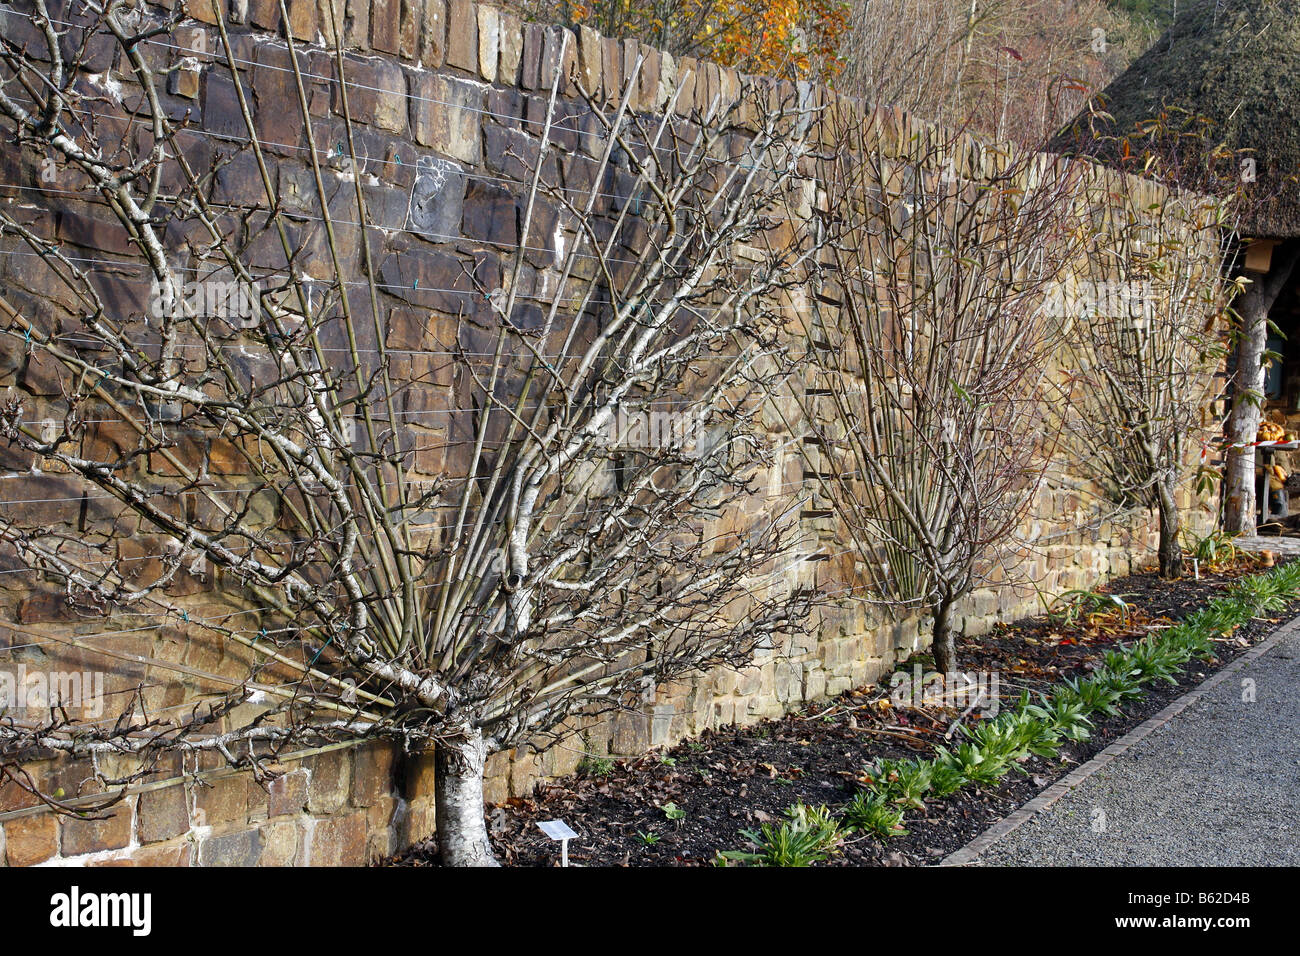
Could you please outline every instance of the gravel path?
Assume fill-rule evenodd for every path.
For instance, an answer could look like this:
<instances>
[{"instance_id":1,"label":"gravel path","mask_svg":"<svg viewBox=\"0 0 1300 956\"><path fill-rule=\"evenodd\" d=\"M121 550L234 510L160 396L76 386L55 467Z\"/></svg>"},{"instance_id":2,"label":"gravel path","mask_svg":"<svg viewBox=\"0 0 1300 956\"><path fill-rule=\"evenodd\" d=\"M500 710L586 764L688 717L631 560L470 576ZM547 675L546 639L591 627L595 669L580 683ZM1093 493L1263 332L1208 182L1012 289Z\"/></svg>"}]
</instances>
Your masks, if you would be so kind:
<instances>
[{"instance_id":1,"label":"gravel path","mask_svg":"<svg viewBox=\"0 0 1300 956\"><path fill-rule=\"evenodd\" d=\"M1291 622L1288 636L1083 782L1076 789L1010 833L983 854L975 865L1192 865L1300 865L1300 626ZM1247 700L1251 686L1253 680L1254 702Z\"/></svg>"}]
</instances>

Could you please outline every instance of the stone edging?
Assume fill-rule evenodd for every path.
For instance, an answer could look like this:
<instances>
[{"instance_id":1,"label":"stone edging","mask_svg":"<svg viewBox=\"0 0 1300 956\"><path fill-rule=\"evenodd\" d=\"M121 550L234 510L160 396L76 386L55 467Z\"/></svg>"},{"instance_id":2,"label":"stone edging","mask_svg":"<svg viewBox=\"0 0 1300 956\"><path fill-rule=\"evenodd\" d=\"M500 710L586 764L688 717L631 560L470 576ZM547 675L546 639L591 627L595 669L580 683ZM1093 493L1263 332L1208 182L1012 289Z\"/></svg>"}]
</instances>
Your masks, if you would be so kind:
<instances>
[{"instance_id":1,"label":"stone edging","mask_svg":"<svg viewBox=\"0 0 1300 956\"><path fill-rule=\"evenodd\" d=\"M971 863L1000 840L1039 813L1050 807L1120 755L1164 725L1219 684L1268 652L1300 629L1300 615L1281 626L1267 638L1226 665L1220 670L1112 743L1084 764L1076 768L1015 811L990 827L965 846L945 857L937 866L963 866Z\"/></svg>"}]
</instances>

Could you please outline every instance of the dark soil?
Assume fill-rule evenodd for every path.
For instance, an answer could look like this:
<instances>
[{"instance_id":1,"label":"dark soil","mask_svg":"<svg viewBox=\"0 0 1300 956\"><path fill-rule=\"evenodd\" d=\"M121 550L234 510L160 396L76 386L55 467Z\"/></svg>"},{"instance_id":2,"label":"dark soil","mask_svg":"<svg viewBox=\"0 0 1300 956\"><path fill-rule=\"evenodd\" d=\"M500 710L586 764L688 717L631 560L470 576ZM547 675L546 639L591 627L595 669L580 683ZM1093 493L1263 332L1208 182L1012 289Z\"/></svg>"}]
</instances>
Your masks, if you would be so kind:
<instances>
[{"instance_id":1,"label":"dark soil","mask_svg":"<svg viewBox=\"0 0 1300 956\"><path fill-rule=\"evenodd\" d=\"M558 847L536 828L539 821L563 818L580 836L569 843L570 862L590 866L711 866L719 851L747 847L741 831L779 820L787 807L799 801L837 808L851 799L864 766L881 757L930 756L951 726L957 710L890 707L886 684L849 692L804 712L750 726L722 728L667 750L597 768L556 783L539 785L533 797L515 799L489 810L490 831L499 858L508 865L549 866L558 864ZM1160 709L1271 632L1277 623L1300 611L1300 601L1275 619L1256 619L1223 641L1215 661L1191 664L1178 676L1179 685L1149 684L1144 698L1128 703L1117 718L1094 718L1094 735L1084 743L1067 745L1056 760L1033 757L991 789L967 788L906 816L908 834L887 840L855 834L826 865L924 866L939 861ZM987 636L958 645L962 668L1000 673L1002 702L1009 704L1025 689L1038 691L1094 668L1107 648L1168 625L1203 606L1235 578L1257 569L1248 557L1232 570L1174 582L1163 581L1150 571L1119 579L1100 589L1123 597L1132 610L1128 616L1117 610L1069 625L1044 617L1000 627ZM425 842L388 862L396 865L437 866L436 846ZM902 669L932 666L928 655L915 655Z\"/></svg>"}]
</instances>

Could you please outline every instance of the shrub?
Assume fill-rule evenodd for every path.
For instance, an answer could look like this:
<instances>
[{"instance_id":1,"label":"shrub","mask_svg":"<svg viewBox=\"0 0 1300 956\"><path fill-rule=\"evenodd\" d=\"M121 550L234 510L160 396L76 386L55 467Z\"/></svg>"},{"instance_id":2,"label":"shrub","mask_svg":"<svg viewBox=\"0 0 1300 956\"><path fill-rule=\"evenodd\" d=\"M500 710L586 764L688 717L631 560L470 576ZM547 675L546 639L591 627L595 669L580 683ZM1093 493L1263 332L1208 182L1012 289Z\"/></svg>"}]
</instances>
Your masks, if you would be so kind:
<instances>
[{"instance_id":1,"label":"shrub","mask_svg":"<svg viewBox=\"0 0 1300 956\"><path fill-rule=\"evenodd\" d=\"M1113 716L1119 713L1118 704L1120 700L1119 694L1112 688L1096 680L1095 677L1085 680L1078 678L1068 680L1064 683L1073 696L1077 698L1086 714L1091 715L1097 713Z\"/></svg>"},{"instance_id":2,"label":"shrub","mask_svg":"<svg viewBox=\"0 0 1300 956\"><path fill-rule=\"evenodd\" d=\"M1067 688L1050 697L1039 695L1039 703L1033 704L1026 702L1023 709L1032 716L1051 725L1058 737L1078 742L1086 740L1091 736L1092 723L1088 718L1086 707L1076 693Z\"/></svg>"},{"instance_id":3,"label":"shrub","mask_svg":"<svg viewBox=\"0 0 1300 956\"><path fill-rule=\"evenodd\" d=\"M1252 615L1264 613L1274 613L1285 609L1290 596L1285 585L1285 578L1271 575L1259 575L1240 579L1227 590L1228 599L1248 605L1252 610Z\"/></svg>"},{"instance_id":4,"label":"shrub","mask_svg":"<svg viewBox=\"0 0 1300 956\"><path fill-rule=\"evenodd\" d=\"M925 809L924 797L930 789L934 766L931 761L912 759L881 759L864 769L862 780L869 789L900 805L920 810Z\"/></svg>"},{"instance_id":5,"label":"shrub","mask_svg":"<svg viewBox=\"0 0 1300 956\"><path fill-rule=\"evenodd\" d=\"M881 793L865 791L859 791L843 812L844 823L852 829L874 834L882 838L903 835L909 832L902 827L904 812Z\"/></svg>"},{"instance_id":6,"label":"shrub","mask_svg":"<svg viewBox=\"0 0 1300 956\"><path fill-rule=\"evenodd\" d=\"M759 866L805 867L824 860L837 851L841 842L840 825L825 806L809 807L801 802L786 809L787 820L779 824L763 824L759 831L742 830L741 834L755 847L752 851L734 850L718 854L724 860Z\"/></svg>"},{"instance_id":7,"label":"shrub","mask_svg":"<svg viewBox=\"0 0 1300 956\"><path fill-rule=\"evenodd\" d=\"M937 748L936 760L947 764L962 776L965 781L977 785L992 785L1007 771L1006 761L993 754L986 754L974 743L968 741L960 744L950 750L944 747Z\"/></svg>"},{"instance_id":8,"label":"shrub","mask_svg":"<svg viewBox=\"0 0 1300 956\"><path fill-rule=\"evenodd\" d=\"M1161 642L1148 637L1137 642L1129 649L1128 656L1129 664L1140 681L1145 682L1161 680L1173 685L1178 684L1174 674L1188 659L1190 655L1187 650L1173 642Z\"/></svg>"}]
</instances>

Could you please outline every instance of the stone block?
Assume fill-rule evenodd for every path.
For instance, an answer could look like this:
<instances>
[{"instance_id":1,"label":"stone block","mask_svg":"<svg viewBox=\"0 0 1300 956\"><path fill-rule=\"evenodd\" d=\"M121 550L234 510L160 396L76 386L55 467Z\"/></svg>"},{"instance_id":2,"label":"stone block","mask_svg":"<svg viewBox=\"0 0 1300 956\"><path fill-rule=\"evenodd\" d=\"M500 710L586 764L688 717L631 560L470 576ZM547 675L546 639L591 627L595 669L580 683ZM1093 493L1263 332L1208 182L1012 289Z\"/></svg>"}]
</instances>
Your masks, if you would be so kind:
<instances>
[{"instance_id":1,"label":"stone block","mask_svg":"<svg viewBox=\"0 0 1300 956\"><path fill-rule=\"evenodd\" d=\"M367 809L367 844L366 855L368 860L384 858L399 850L403 845L399 838L397 823L397 802L391 798L387 797Z\"/></svg>"},{"instance_id":2,"label":"stone block","mask_svg":"<svg viewBox=\"0 0 1300 956\"><path fill-rule=\"evenodd\" d=\"M500 47L500 35L499 12L496 8L480 4L476 9L476 22L478 41L478 73L489 83L495 82L497 78Z\"/></svg>"},{"instance_id":3,"label":"stone block","mask_svg":"<svg viewBox=\"0 0 1300 956\"><path fill-rule=\"evenodd\" d=\"M518 240L518 217L516 201L509 191L498 186L478 180L474 180L467 184L463 208L462 232L468 238L512 247Z\"/></svg>"},{"instance_id":4,"label":"stone block","mask_svg":"<svg viewBox=\"0 0 1300 956\"><path fill-rule=\"evenodd\" d=\"M584 25L579 27L578 42L578 80L582 89L593 95L599 95L602 85L603 73L602 69L603 59L602 37L594 30Z\"/></svg>"},{"instance_id":5,"label":"stone block","mask_svg":"<svg viewBox=\"0 0 1300 956\"><path fill-rule=\"evenodd\" d=\"M306 806L308 789L309 775L306 769L299 767L276 778L268 784L269 802L269 816L274 817L302 812Z\"/></svg>"},{"instance_id":6,"label":"stone block","mask_svg":"<svg viewBox=\"0 0 1300 956\"><path fill-rule=\"evenodd\" d=\"M369 28L370 46L373 51L397 55L400 51L402 0L372 0L370 5Z\"/></svg>"},{"instance_id":7,"label":"stone block","mask_svg":"<svg viewBox=\"0 0 1300 956\"><path fill-rule=\"evenodd\" d=\"M419 55L420 36L422 25L420 18L423 12L423 0L402 0L401 7L399 46L399 56L406 60L417 60Z\"/></svg>"},{"instance_id":8,"label":"stone block","mask_svg":"<svg viewBox=\"0 0 1300 956\"><path fill-rule=\"evenodd\" d=\"M132 807L130 802L123 802L106 811L102 818L91 818L61 817L60 822L61 837L60 842L62 856L67 857L122 848L130 843L132 822Z\"/></svg>"},{"instance_id":9,"label":"stone block","mask_svg":"<svg viewBox=\"0 0 1300 956\"><path fill-rule=\"evenodd\" d=\"M281 19L279 0L247 0L245 15L242 22L273 32L278 31Z\"/></svg>"},{"instance_id":10,"label":"stone block","mask_svg":"<svg viewBox=\"0 0 1300 956\"><path fill-rule=\"evenodd\" d=\"M360 866L368 862L366 858L367 838L367 818L364 810L345 815L335 816L317 823L310 835L310 845L307 863L312 866Z\"/></svg>"},{"instance_id":11,"label":"stone block","mask_svg":"<svg viewBox=\"0 0 1300 956\"><path fill-rule=\"evenodd\" d=\"M420 21L418 48L419 59L422 66L429 69L436 69L444 65L446 57L446 29L447 19L446 0L423 0L423 16Z\"/></svg>"},{"instance_id":12,"label":"stone block","mask_svg":"<svg viewBox=\"0 0 1300 956\"><path fill-rule=\"evenodd\" d=\"M537 90L541 84L541 70L545 41L545 30L542 25L535 23L525 23L523 30L523 44L519 84L525 90Z\"/></svg>"},{"instance_id":13,"label":"stone block","mask_svg":"<svg viewBox=\"0 0 1300 956\"><path fill-rule=\"evenodd\" d=\"M198 97L200 90L200 73L198 69L182 66L171 73L168 79L168 92L173 95L179 96L189 99L194 99Z\"/></svg>"},{"instance_id":14,"label":"stone block","mask_svg":"<svg viewBox=\"0 0 1300 956\"><path fill-rule=\"evenodd\" d=\"M345 41L348 48L356 50L365 51L369 49L370 29L370 14L371 4L370 0L346 0L346 17L344 23L344 29Z\"/></svg>"},{"instance_id":15,"label":"stone block","mask_svg":"<svg viewBox=\"0 0 1300 956\"><path fill-rule=\"evenodd\" d=\"M184 0L184 9L186 14L195 20L215 26L218 22L218 8L222 17L227 16L227 5L226 0L215 0L215 5L213 0Z\"/></svg>"},{"instance_id":16,"label":"stone block","mask_svg":"<svg viewBox=\"0 0 1300 956\"><path fill-rule=\"evenodd\" d=\"M58 818L52 812L40 812L9 820L3 826L3 858L10 867L31 866L51 859L58 854Z\"/></svg>"},{"instance_id":17,"label":"stone block","mask_svg":"<svg viewBox=\"0 0 1300 956\"><path fill-rule=\"evenodd\" d=\"M616 102L622 93L624 76L622 70L622 47L617 39L604 37L601 41L603 88L603 98L609 102Z\"/></svg>"},{"instance_id":18,"label":"stone block","mask_svg":"<svg viewBox=\"0 0 1300 956\"><path fill-rule=\"evenodd\" d=\"M402 797L412 804L422 799L432 800L435 792L435 761L433 751L418 754L411 754L404 757L402 770L403 790Z\"/></svg>"},{"instance_id":19,"label":"stone block","mask_svg":"<svg viewBox=\"0 0 1300 956\"><path fill-rule=\"evenodd\" d=\"M405 133L407 129L407 84L402 68L395 63L379 59L369 61L349 57L345 61L344 74L346 79L349 111L354 121L362 122L393 133ZM338 84L335 82L333 108L337 115L343 113Z\"/></svg>"},{"instance_id":20,"label":"stone block","mask_svg":"<svg viewBox=\"0 0 1300 956\"><path fill-rule=\"evenodd\" d=\"M321 37L326 48L332 50L339 46L346 44L345 26L346 22L346 0L318 0L317 20ZM275 11L278 16L278 2L275 2Z\"/></svg>"},{"instance_id":21,"label":"stone block","mask_svg":"<svg viewBox=\"0 0 1300 956\"><path fill-rule=\"evenodd\" d=\"M480 126L483 97L482 91L471 84L451 77L429 74L412 75L411 122L416 142L465 163L478 164L481 155Z\"/></svg>"},{"instance_id":22,"label":"stone block","mask_svg":"<svg viewBox=\"0 0 1300 956\"><path fill-rule=\"evenodd\" d=\"M190 828L190 814L184 786L177 785L143 792L137 797L137 834L139 842L145 844L166 841L186 833Z\"/></svg>"},{"instance_id":23,"label":"stone block","mask_svg":"<svg viewBox=\"0 0 1300 956\"><path fill-rule=\"evenodd\" d=\"M350 789L350 772L351 756L348 750L338 749L319 754L311 758L311 775L307 806L312 814L328 814L337 812L346 805Z\"/></svg>"},{"instance_id":24,"label":"stone block","mask_svg":"<svg viewBox=\"0 0 1300 956\"><path fill-rule=\"evenodd\" d=\"M393 773L396 762L395 746L385 741L359 745L353 752L351 804L358 807L369 807L377 804L393 790Z\"/></svg>"},{"instance_id":25,"label":"stone block","mask_svg":"<svg viewBox=\"0 0 1300 956\"><path fill-rule=\"evenodd\" d=\"M677 62L677 86L673 89L677 97L674 108L677 115L685 117L690 116L695 106L695 96L694 91L698 81L699 63L695 57L682 57Z\"/></svg>"},{"instance_id":26,"label":"stone block","mask_svg":"<svg viewBox=\"0 0 1300 956\"><path fill-rule=\"evenodd\" d=\"M499 37L498 41L499 55L497 76L500 83L509 86L518 85L520 78L520 70L523 52L523 25L517 16L501 11L498 25Z\"/></svg>"},{"instance_id":27,"label":"stone block","mask_svg":"<svg viewBox=\"0 0 1300 956\"><path fill-rule=\"evenodd\" d=\"M655 109L657 100L660 80L661 58L661 52L643 44L640 49L643 61L638 84L638 109L650 111Z\"/></svg>"},{"instance_id":28,"label":"stone block","mask_svg":"<svg viewBox=\"0 0 1300 956\"><path fill-rule=\"evenodd\" d=\"M806 701L811 701L819 699L825 696L827 683L825 671L818 669L806 669L804 676L802 697Z\"/></svg>"},{"instance_id":29,"label":"stone block","mask_svg":"<svg viewBox=\"0 0 1300 956\"><path fill-rule=\"evenodd\" d=\"M405 815L400 822L398 833L403 844L409 845L434 836L436 827L433 796L420 798L408 804Z\"/></svg>"},{"instance_id":30,"label":"stone block","mask_svg":"<svg viewBox=\"0 0 1300 956\"><path fill-rule=\"evenodd\" d=\"M153 845L137 849L132 855L132 862L139 867L187 867L191 865L191 844L187 841L179 841L174 843Z\"/></svg>"},{"instance_id":31,"label":"stone block","mask_svg":"<svg viewBox=\"0 0 1300 956\"><path fill-rule=\"evenodd\" d=\"M299 827L295 822L286 821L278 823L272 823L260 828L259 833L260 852L256 865L273 867L294 865L297 861L299 844Z\"/></svg>"},{"instance_id":32,"label":"stone block","mask_svg":"<svg viewBox=\"0 0 1300 956\"><path fill-rule=\"evenodd\" d=\"M294 40L304 43L314 42L317 34L316 25L316 19L317 11L316 0L288 0L287 4L288 16L288 29Z\"/></svg>"},{"instance_id":33,"label":"stone block","mask_svg":"<svg viewBox=\"0 0 1300 956\"><path fill-rule=\"evenodd\" d=\"M577 44L572 32L560 27L549 27L544 32L542 55L538 84L541 91L548 94L558 81L558 89L561 93L565 92L571 74L577 62Z\"/></svg>"},{"instance_id":34,"label":"stone block","mask_svg":"<svg viewBox=\"0 0 1300 956\"><path fill-rule=\"evenodd\" d=\"M195 825L215 827L227 824L241 824L249 821L250 787L256 789L256 784L245 774L233 774L228 776L215 777L195 785L193 793Z\"/></svg>"},{"instance_id":35,"label":"stone block","mask_svg":"<svg viewBox=\"0 0 1300 956\"><path fill-rule=\"evenodd\" d=\"M257 864L261 853L262 832L258 829L244 829L207 837L199 844L199 862L202 867L249 867Z\"/></svg>"},{"instance_id":36,"label":"stone block","mask_svg":"<svg viewBox=\"0 0 1300 956\"><path fill-rule=\"evenodd\" d=\"M125 228L115 216L88 204L80 203L66 203L58 215L58 237L70 243L90 249L121 255L133 255L133 245L129 242Z\"/></svg>"},{"instance_id":37,"label":"stone block","mask_svg":"<svg viewBox=\"0 0 1300 956\"><path fill-rule=\"evenodd\" d=\"M660 56L658 87L655 96L653 108L656 112L663 111L676 93L678 80L676 59L672 55L662 52Z\"/></svg>"},{"instance_id":38,"label":"stone block","mask_svg":"<svg viewBox=\"0 0 1300 956\"><path fill-rule=\"evenodd\" d=\"M447 34L446 65L477 75L479 60L478 19L475 4L470 0L447 0Z\"/></svg>"},{"instance_id":39,"label":"stone block","mask_svg":"<svg viewBox=\"0 0 1300 956\"><path fill-rule=\"evenodd\" d=\"M629 96L628 109L633 111L641 109L640 93L641 83L641 70L644 64L638 64L641 44L634 38L622 39L620 46L621 76L623 85L625 88L635 75L637 82L629 89Z\"/></svg>"}]
</instances>

